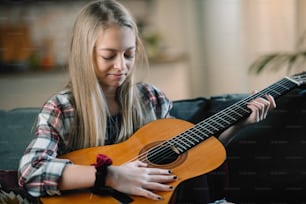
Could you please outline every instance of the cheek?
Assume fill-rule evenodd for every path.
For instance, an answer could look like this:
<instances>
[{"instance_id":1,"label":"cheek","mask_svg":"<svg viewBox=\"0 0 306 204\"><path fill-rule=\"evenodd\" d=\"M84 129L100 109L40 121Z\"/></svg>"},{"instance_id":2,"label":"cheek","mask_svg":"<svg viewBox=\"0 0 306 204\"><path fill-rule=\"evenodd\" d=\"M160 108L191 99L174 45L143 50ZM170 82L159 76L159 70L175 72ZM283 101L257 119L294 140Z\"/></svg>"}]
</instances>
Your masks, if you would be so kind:
<instances>
[{"instance_id":1,"label":"cheek","mask_svg":"<svg viewBox=\"0 0 306 204\"><path fill-rule=\"evenodd\" d=\"M133 73L135 70L135 65L134 61L132 62L127 63L127 67L128 71L129 74Z\"/></svg>"},{"instance_id":2,"label":"cheek","mask_svg":"<svg viewBox=\"0 0 306 204\"><path fill-rule=\"evenodd\" d=\"M101 72L107 71L111 65L109 64L111 63L106 63L105 61L98 59L97 58L95 67L96 71Z\"/></svg>"}]
</instances>

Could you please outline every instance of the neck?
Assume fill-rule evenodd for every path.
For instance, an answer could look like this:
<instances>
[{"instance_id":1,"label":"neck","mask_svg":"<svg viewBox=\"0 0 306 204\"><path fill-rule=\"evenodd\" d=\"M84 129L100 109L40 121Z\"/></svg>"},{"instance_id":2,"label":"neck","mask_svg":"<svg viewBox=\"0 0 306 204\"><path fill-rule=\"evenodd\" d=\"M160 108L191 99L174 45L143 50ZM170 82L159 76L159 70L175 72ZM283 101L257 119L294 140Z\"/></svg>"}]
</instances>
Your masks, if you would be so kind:
<instances>
[{"instance_id":1,"label":"neck","mask_svg":"<svg viewBox=\"0 0 306 204\"><path fill-rule=\"evenodd\" d=\"M102 85L102 89L104 94L107 99L114 99L116 98L117 88L118 87L103 87Z\"/></svg>"},{"instance_id":2,"label":"neck","mask_svg":"<svg viewBox=\"0 0 306 204\"><path fill-rule=\"evenodd\" d=\"M109 111L111 115L113 115L117 114L120 110L120 106L118 102L116 97L117 89L118 88L114 88L113 87L109 88L102 88L106 99Z\"/></svg>"}]
</instances>

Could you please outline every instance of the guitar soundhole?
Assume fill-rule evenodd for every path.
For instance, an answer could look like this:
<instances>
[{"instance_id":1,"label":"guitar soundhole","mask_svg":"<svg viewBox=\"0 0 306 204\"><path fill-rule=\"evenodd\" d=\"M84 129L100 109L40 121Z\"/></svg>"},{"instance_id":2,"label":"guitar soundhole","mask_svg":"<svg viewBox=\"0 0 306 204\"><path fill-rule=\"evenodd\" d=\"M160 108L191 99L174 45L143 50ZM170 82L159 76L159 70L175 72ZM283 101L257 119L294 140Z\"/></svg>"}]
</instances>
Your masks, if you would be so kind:
<instances>
[{"instance_id":1,"label":"guitar soundhole","mask_svg":"<svg viewBox=\"0 0 306 204\"><path fill-rule=\"evenodd\" d=\"M157 141L147 145L140 151L138 159L142 161L149 164L149 166L153 167L166 168L172 168L178 166L186 160L187 156L187 152L186 152L182 154L178 154L178 152L170 146L162 145L165 141Z\"/></svg>"},{"instance_id":2,"label":"guitar soundhole","mask_svg":"<svg viewBox=\"0 0 306 204\"><path fill-rule=\"evenodd\" d=\"M170 147L166 147L160 146L162 147L157 147L150 150L147 155L147 158L151 163L159 165L163 165L171 163L177 160L178 156Z\"/></svg>"}]
</instances>

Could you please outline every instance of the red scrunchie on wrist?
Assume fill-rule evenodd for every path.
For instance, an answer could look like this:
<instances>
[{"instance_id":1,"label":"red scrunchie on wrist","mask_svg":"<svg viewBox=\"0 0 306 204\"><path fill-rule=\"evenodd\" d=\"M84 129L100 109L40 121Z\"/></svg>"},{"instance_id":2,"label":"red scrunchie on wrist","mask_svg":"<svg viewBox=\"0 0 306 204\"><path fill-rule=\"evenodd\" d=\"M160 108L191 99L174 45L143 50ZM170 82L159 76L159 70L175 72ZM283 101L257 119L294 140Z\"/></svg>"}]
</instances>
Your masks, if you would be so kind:
<instances>
[{"instance_id":1,"label":"red scrunchie on wrist","mask_svg":"<svg viewBox=\"0 0 306 204\"><path fill-rule=\"evenodd\" d=\"M115 190L110 187L105 186L105 182L107 174L107 167L112 164L112 160L107 156L102 154L97 154L96 164L91 164L96 167L96 178L95 182L94 187L91 188L91 192L98 195L110 195L116 199L121 203L130 203L134 200L125 194Z\"/></svg>"},{"instance_id":2,"label":"red scrunchie on wrist","mask_svg":"<svg viewBox=\"0 0 306 204\"><path fill-rule=\"evenodd\" d=\"M104 165L108 165L107 166L112 164L112 160L107 156L102 154L98 154L96 160L96 164L92 164L97 168L98 168Z\"/></svg>"},{"instance_id":3,"label":"red scrunchie on wrist","mask_svg":"<svg viewBox=\"0 0 306 204\"><path fill-rule=\"evenodd\" d=\"M98 193L101 194L101 190L102 191L106 188L105 186L105 182L107 174L107 167L111 165L112 164L112 160L107 156L102 154L98 154L96 160L96 164L92 164L95 166L96 170L96 177L94 187L92 188L92 192L98 194Z\"/></svg>"}]
</instances>

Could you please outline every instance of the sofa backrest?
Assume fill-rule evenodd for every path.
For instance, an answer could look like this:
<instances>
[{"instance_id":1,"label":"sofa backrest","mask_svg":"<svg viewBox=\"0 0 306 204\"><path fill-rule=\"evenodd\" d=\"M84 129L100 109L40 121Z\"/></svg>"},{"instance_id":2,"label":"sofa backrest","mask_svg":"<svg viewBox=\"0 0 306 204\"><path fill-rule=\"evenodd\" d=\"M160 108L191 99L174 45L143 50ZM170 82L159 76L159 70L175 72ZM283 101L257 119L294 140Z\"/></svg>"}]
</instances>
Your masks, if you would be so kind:
<instances>
[{"instance_id":1,"label":"sofa backrest","mask_svg":"<svg viewBox=\"0 0 306 204\"><path fill-rule=\"evenodd\" d=\"M27 146L35 136L32 131L33 126L40 110L40 108L19 108L7 111L5 110L0 110L0 170L17 170L19 163L19 161L25 150ZM203 112L203 108L207 105L209 100L205 98L197 98L195 99L190 99L178 101L175 101L172 113L175 117L193 122L197 118L196 113Z\"/></svg>"},{"instance_id":2,"label":"sofa backrest","mask_svg":"<svg viewBox=\"0 0 306 204\"><path fill-rule=\"evenodd\" d=\"M230 152L229 156L234 155L248 145L240 145L246 140L254 140L254 138L260 139L269 131L274 131L274 135L278 135L278 139L284 137L284 132L288 133L292 130L297 135L303 136L305 131L306 104L305 103L306 91L297 89L287 95L282 97L279 101L277 109L271 113L267 120L244 131L242 131L237 140L233 142L233 144L229 146ZM40 109L38 108L19 108L8 111L0 110L0 169L17 169L19 161L26 147L33 138L32 128ZM228 95L216 96L210 98L200 97L199 98L174 101L173 108L170 112L174 117L196 123L204 119L228 106L246 97L246 94L226 94ZM299 142L302 144L306 143L306 139ZM253 154L251 151L247 151L248 153ZM275 133L278 128L280 131Z\"/></svg>"},{"instance_id":3,"label":"sofa backrest","mask_svg":"<svg viewBox=\"0 0 306 204\"><path fill-rule=\"evenodd\" d=\"M39 112L39 108L19 108L8 111L0 110L0 169L10 170L13 169L13 170L17 169L20 158L24 151L26 147L30 142L34 136L31 132L34 123Z\"/></svg>"}]
</instances>

